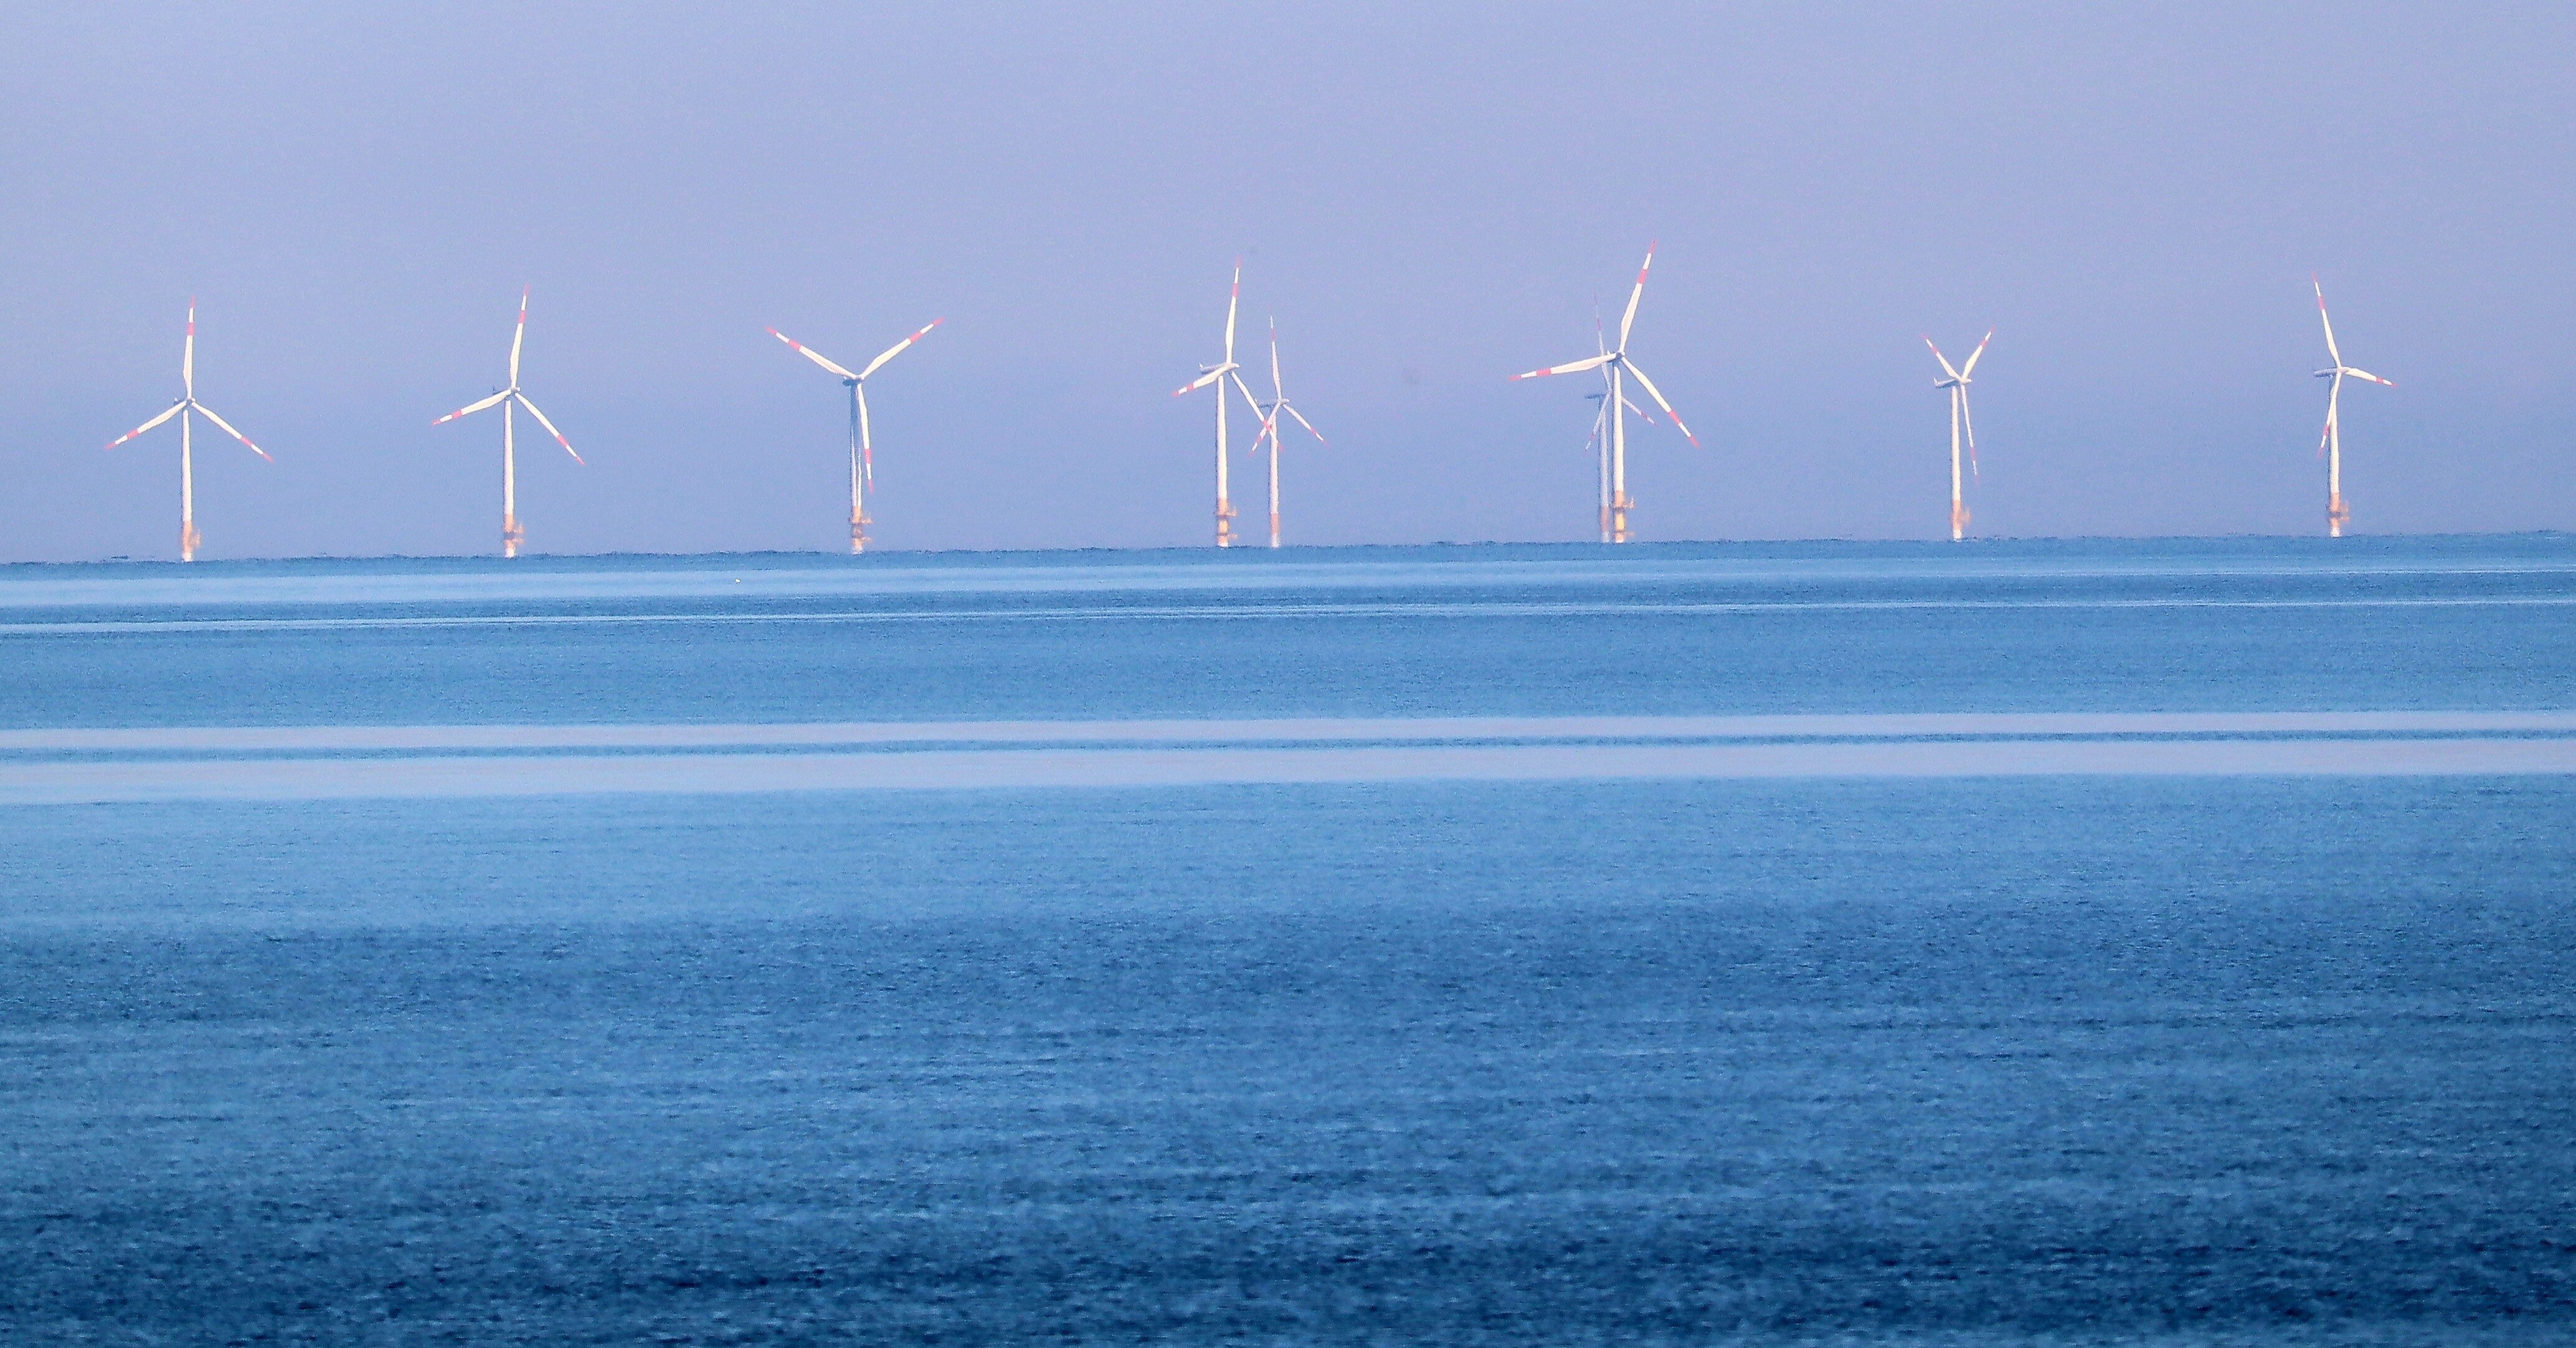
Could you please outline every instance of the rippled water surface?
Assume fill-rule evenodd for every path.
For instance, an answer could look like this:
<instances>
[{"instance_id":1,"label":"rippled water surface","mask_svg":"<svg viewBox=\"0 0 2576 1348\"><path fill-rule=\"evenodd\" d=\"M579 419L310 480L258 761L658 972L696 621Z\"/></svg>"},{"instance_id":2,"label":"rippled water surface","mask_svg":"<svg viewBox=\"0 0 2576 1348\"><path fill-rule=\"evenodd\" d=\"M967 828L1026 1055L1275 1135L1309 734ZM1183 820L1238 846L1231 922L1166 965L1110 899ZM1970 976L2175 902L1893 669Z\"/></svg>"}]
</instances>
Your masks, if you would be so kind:
<instances>
[{"instance_id":1,"label":"rippled water surface","mask_svg":"<svg viewBox=\"0 0 2576 1348\"><path fill-rule=\"evenodd\" d=\"M2576 1334L2576 842L2576 541L2535 539L1363 550L1234 555L559 559L0 568L0 1339L11 1342L760 1343L848 1341L2555 1343ZM1190 755L1188 773L1138 777L1136 754Z\"/></svg>"},{"instance_id":2,"label":"rippled water surface","mask_svg":"<svg viewBox=\"0 0 2576 1348\"><path fill-rule=\"evenodd\" d=\"M0 647L19 676L0 689L0 726L537 721L792 721L1140 717L1649 714L1782 712L2576 707L2576 545L2553 536L2503 540L1981 545L1967 549L1878 545L1604 548L1424 548L1238 553L866 558L538 559L531 563L313 563L10 568L0 572Z\"/></svg>"}]
</instances>

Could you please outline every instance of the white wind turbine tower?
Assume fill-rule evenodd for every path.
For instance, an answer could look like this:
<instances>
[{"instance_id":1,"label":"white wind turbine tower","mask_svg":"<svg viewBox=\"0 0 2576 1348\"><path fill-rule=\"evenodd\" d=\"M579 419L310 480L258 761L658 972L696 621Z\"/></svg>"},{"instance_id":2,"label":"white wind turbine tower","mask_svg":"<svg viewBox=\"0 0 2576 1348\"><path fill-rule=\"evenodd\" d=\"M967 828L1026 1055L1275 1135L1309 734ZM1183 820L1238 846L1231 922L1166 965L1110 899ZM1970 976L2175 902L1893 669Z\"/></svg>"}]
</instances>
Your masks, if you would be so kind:
<instances>
[{"instance_id":1,"label":"white wind turbine tower","mask_svg":"<svg viewBox=\"0 0 2576 1348\"><path fill-rule=\"evenodd\" d=\"M1608 393L1605 398L1610 424L1610 486L1606 541L1621 543L1630 541L1627 514L1634 507L1624 488L1626 398L1623 381L1632 376L1696 448L1700 444L1656 386L1627 353L1628 343L1656 245L1650 244L1622 321L1620 346L1591 358L1511 376L1516 380L1599 369L1607 370Z\"/></svg>"},{"instance_id":2,"label":"white wind turbine tower","mask_svg":"<svg viewBox=\"0 0 2576 1348\"><path fill-rule=\"evenodd\" d=\"M182 562L193 562L201 540L193 521L192 416L201 413L217 427L245 445L264 460L274 460L214 412L195 399L193 390L194 298L190 298L182 365L183 396L165 411L106 446L110 451L178 415L182 426L182 517L179 543Z\"/></svg>"},{"instance_id":3,"label":"white wind turbine tower","mask_svg":"<svg viewBox=\"0 0 2576 1348\"><path fill-rule=\"evenodd\" d=\"M508 387L437 419L432 425L443 424L497 405L504 411L504 557L516 558L525 536L515 516L515 461L514 406L524 406L579 465L584 462L565 437L520 389L519 376L529 290L524 288L510 355Z\"/></svg>"},{"instance_id":4,"label":"white wind turbine tower","mask_svg":"<svg viewBox=\"0 0 2576 1348\"><path fill-rule=\"evenodd\" d=\"M1970 472L1975 472L1975 447L1972 418L1968 407L1968 389L1974 369L1992 336L1990 329L1963 366L1954 369L1927 335L1924 339L1944 371L1946 378L1936 381L1935 387L1949 390L1951 446L1950 463L1951 497L1950 527L1953 542L1961 541L1971 516L1963 500L1960 449L1962 428L1964 424Z\"/></svg>"},{"instance_id":5,"label":"white wind turbine tower","mask_svg":"<svg viewBox=\"0 0 2576 1348\"><path fill-rule=\"evenodd\" d=\"M2329 456L2329 532L2331 537L2341 537L2349 513L2340 490L2339 394L2342 381L2348 376L2392 387L2394 382L2344 364L2339 354L2322 295L2321 282L2312 275L2321 320L2333 367L2315 372L2316 377L2331 377L2329 402L2319 453Z\"/></svg>"},{"instance_id":6,"label":"white wind turbine tower","mask_svg":"<svg viewBox=\"0 0 2576 1348\"><path fill-rule=\"evenodd\" d=\"M1586 396L1600 404L1585 444L1586 450L1597 450L1598 520L1601 542L1612 542L1612 472L1609 416L1610 398L1614 393L1609 368L1605 365L1601 370L1604 391ZM1620 394L1625 409L1651 425L1654 421L1651 415ZM1596 306L1596 350L1606 356L1607 348Z\"/></svg>"},{"instance_id":7,"label":"white wind turbine tower","mask_svg":"<svg viewBox=\"0 0 2576 1348\"><path fill-rule=\"evenodd\" d=\"M868 540L864 527L874 521L864 512L865 490L872 487L872 436L864 389L865 380L946 320L941 316L886 350L856 374L770 327L767 331L787 346L841 379L850 392L849 437L850 471L850 552L855 555L862 553Z\"/></svg>"},{"instance_id":8,"label":"white wind turbine tower","mask_svg":"<svg viewBox=\"0 0 2576 1348\"><path fill-rule=\"evenodd\" d=\"M1231 522L1236 514L1229 497L1228 422L1225 382L1229 377L1258 420L1262 415L1260 407L1240 378L1238 365L1233 358L1242 260L1237 257L1224 334L1224 359L1216 366L1202 366L1200 377L1174 392L1175 399L1215 384L1217 390L1215 430L1216 519L1215 544L1221 548L1233 546L1234 537Z\"/></svg>"},{"instance_id":9,"label":"white wind turbine tower","mask_svg":"<svg viewBox=\"0 0 2576 1348\"><path fill-rule=\"evenodd\" d=\"M1256 455L1260 452L1264 439L1268 441L1271 453L1269 464L1269 546L1274 549L1281 547L1279 487L1279 437L1278 417L1282 411L1297 421L1321 444L1328 443L1284 395L1277 346L1275 316L1270 321L1271 364L1274 386L1274 399L1267 407L1263 426L1250 452Z\"/></svg>"}]
</instances>

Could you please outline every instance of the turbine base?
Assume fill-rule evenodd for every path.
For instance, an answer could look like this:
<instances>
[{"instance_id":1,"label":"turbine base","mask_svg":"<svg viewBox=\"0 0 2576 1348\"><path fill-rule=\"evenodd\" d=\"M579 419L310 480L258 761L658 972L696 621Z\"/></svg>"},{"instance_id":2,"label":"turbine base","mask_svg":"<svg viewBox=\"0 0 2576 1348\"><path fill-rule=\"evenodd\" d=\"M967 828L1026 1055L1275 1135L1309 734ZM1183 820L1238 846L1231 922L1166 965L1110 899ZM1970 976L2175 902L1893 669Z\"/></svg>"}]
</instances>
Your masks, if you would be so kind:
<instances>
[{"instance_id":1,"label":"turbine base","mask_svg":"<svg viewBox=\"0 0 2576 1348\"><path fill-rule=\"evenodd\" d=\"M1610 530L1610 541L1617 544L1626 544L1632 539L1628 519L1628 512L1634 508L1634 500L1623 493L1615 497L1609 516Z\"/></svg>"},{"instance_id":2,"label":"turbine base","mask_svg":"<svg viewBox=\"0 0 2576 1348\"><path fill-rule=\"evenodd\" d=\"M2347 504L2339 492L2330 494L2328 518L2330 537L2341 537L2345 526L2351 517Z\"/></svg>"},{"instance_id":3,"label":"turbine base","mask_svg":"<svg viewBox=\"0 0 2576 1348\"><path fill-rule=\"evenodd\" d=\"M1954 502L1950 518L1951 535L1952 541L1963 541L1965 532L1971 520L1971 512L1962 503Z\"/></svg>"},{"instance_id":4,"label":"turbine base","mask_svg":"<svg viewBox=\"0 0 2576 1348\"><path fill-rule=\"evenodd\" d=\"M516 558L524 542L525 535L514 514L505 516L502 539L505 558Z\"/></svg>"},{"instance_id":5,"label":"turbine base","mask_svg":"<svg viewBox=\"0 0 2576 1348\"><path fill-rule=\"evenodd\" d=\"M1219 497L1216 502L1215 517L1215 546L1222 548L1230 548L1235 540L1231 522L1238 515L1227 498Z\"/></svg>"},{"instance_id":6,"label":"turbine base","mask_svg":"<svg viewBox=\"0 0 2576 1348\"><path fill-rule=\"evenodd\" d=\"M193 522L183 522L179 538L180 553L182 562L193 562L197 551L201 544L201 537Z\"/></svg>"},{"instance_id":7,"label":"turbine base","mask_svg":"<svg viewBox=\"0 0 2576 1348\"><path fill-rule=\"evenodd\" d=\"M871 517L861 514L852 518L850 525L850 553L856 556L864 552L866 544L872 541L865 532L867 526L873 522Z\"/></svg>"}]
</instances>

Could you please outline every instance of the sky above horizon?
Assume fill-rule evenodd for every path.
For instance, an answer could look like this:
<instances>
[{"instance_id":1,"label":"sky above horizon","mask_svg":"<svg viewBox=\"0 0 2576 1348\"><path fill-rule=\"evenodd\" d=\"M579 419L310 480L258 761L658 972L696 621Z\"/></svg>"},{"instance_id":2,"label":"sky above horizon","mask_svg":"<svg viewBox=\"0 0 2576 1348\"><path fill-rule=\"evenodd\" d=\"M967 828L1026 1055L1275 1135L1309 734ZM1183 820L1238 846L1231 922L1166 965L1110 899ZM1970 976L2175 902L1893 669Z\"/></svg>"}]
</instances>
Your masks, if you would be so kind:
<instances>
[{"instance_id":1,"label":"sky above horizon","mask_svg":"<svg viewBox=\"0 0 2576 1348\"><path fill-rule=\"evenodd\" d=\"M2557 6L2170 6L2148 20L2056 6L1109 6L1095 11L799 5L371 10L334 6L86 6L22 12L0 57L0 398L0 561L175 555L177 428L100 450L175 397L184 307L199 301L198 396L277 457L272 465L199 428L197 508L207 557L497 552L501 428L491 415L432 429L431 419L500 386L519 289L532 286L524 384L589 462L522 434L519 509L535 553L845 547L842 390L763 332L770 324L851 365L938 316L948 322L870 381L879 547L1183 546L1208 539L1212 468L1206 396L1170 397L1218 352L1231 261L1244 255L1243 360L1266 395L1265 319L1277 316L1289 392L1331 443L1292 438L1282 466L1290 543L1591 539L1590 376L1511 384L1510 373L1590 354L1595 303L1614 321L1649 240L1661 240L1631 349L1702 439L1632 427L1629 473L1640 539L1939 537L1947 531L1947 410L1922 333L1958 357L1995 329L1976 387L1975 531L2000 536L2323 532L2323 348L2308 279L2321 274L2346 359L2398 383L2345 390L2345 482L2357 533L2573 528L2569 225L2576 211L2576 12ZM1263 472L1238 421L1234 496L1257 537Z\"/></svg>"}]
</instances>

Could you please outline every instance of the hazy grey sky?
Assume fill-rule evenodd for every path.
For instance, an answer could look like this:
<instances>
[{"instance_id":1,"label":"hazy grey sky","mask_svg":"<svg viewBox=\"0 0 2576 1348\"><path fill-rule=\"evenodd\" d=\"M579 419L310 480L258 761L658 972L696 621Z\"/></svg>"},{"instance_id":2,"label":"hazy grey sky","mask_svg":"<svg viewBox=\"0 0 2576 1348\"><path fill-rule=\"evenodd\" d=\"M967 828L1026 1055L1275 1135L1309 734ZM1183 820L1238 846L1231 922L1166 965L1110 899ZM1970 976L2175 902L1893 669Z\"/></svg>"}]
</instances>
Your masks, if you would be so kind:
<instances>
[{"instance_id":1,"label":"hazy grey sky","mask_svg":"<svg viewBox=\"0 0 2576 1348\"><path fill-rule=\"evenodd\" d=\"M88 6L19 9L0 48L0 559L171 555L176 527L176 434L100 451L175 395L182 309L200 297L199 395L278 457L201 439L198 489L206 556L493 551L498 541L498 423L428 424L498 385L520 285L534 284L525 383L591 462L527 450L520 499L533 551L837 548L844 540L840 389L762 333L772 323L849 363L940 314L950 322L875 380L878 540L888 548L1185 545L1209 535L1207 407L1168 396L1216 351L1230 260L1244 253L1247 348L1275 311L1292 393L1333 443L1291 443L1286 471L1291 542L1589 538L1594 525L1586 382L1504 378L1588 351L1594 300L1615 309L1649 239L1662 242L1633 347L1708 447L1646 429L1631 442L1641 538L1938 537L1946 528L1946 407L1919 332L1961 349L1997 328L1976 392L1985 470L1976 525L1990 534L2319 532L2323 352L2307 282L2321 271L2347 357L2399 383L2349 392L2346 477L2357 532L2575 527L2570 233L2576 217L2576 13L2563 6L2166 6L2106 19L2072 6L1191 6L1062 11L1016 6ZM1249 461L1236 460L1247 522L1260 510Z\"/></svg>"}]
</instances>

